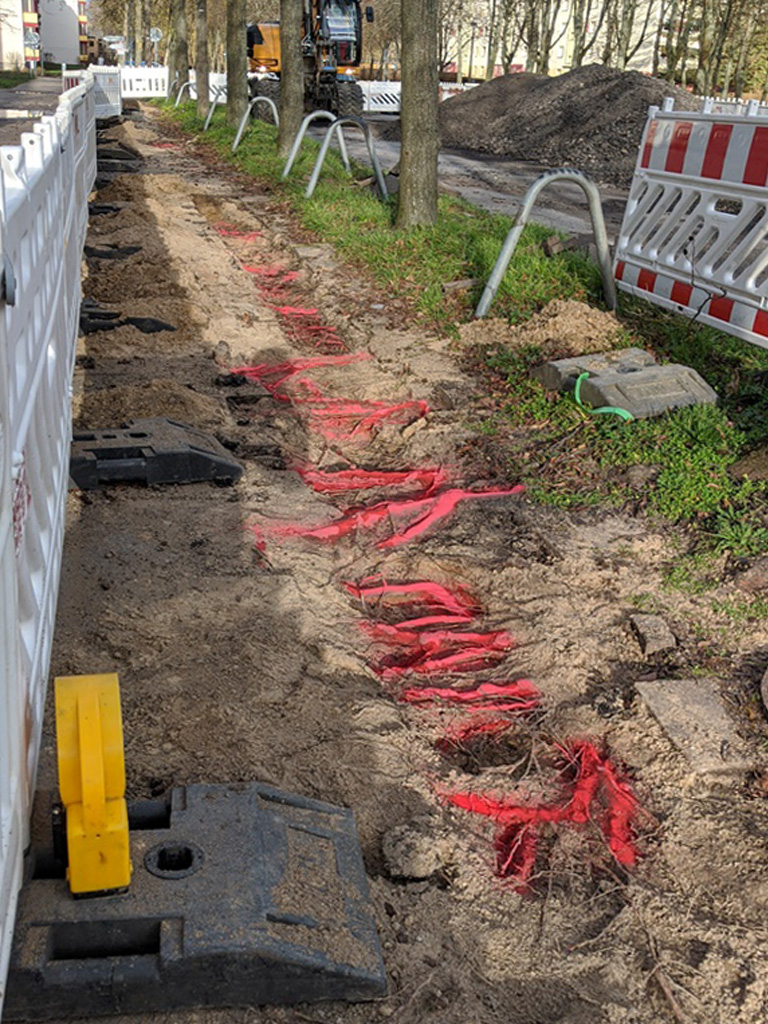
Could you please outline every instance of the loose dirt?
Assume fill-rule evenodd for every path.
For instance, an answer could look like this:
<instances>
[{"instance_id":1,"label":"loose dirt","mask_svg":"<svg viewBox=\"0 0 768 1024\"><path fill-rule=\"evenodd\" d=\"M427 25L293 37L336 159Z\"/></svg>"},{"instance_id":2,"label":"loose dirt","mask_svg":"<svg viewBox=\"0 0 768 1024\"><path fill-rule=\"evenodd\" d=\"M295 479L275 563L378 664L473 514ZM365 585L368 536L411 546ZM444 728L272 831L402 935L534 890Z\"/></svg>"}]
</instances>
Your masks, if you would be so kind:
<instances>
[{"instance_id":1,"label":"loose dirt","mask_svg":"<svg viewBox=\"0 0 768 1024\"><path fill-rule=\"evenodd\" d=\"M175 138L152 112L109 133L144 155L143 173L117 178L98 198L123 201L122 211L91 223L99 240L143 245L142 255L89 269L85 294L133 313L173 320L179 330L147 336L128 329L83 337L76 380L81 427L170 411L214 432L244 463L238 486L110 487L98 492L71 492L52 671L57 674L117 671L121 677L129 798L157 797L174 785L254 779L355 809L389 981L388 995L376 1004L177 1012L160 1019L179 1024L397 1021L401 1024L654 1024L684 1020L712 1024L765 1024L767 1003L768 811L764 790L739 779L702 780L666 737L633 689L641 678L718 671L743 729L760 735L756 688L768 660L768 633L762 623L738 631L704 599L665 592L662 571L680 552L673 532L617 511L571 514L535 506L522 495L464 501L417 540L392 548L376 547L410 520L399 515L326 544L289 530L340 522L344 510L394 496L385 489L330 496L312 491L294 469L443 467L455 486L488 490L487 464L474 447L486 409L477 382L463 374L449 341L402 327L402 310L336 259L327 247L307 241L267 195ZM450 704L406 704L374 668L384 655L358 622L398 621L404 613L355 600L343 583L426 581L466 588L478 604L470 629L509 632L516 644L485 670L425 680L437 686L528 677L543 694L539 713L510 722L503 738L451 749L445 735L462 717ZM630 779L644 812L638 822L639 865L628 872L611 856L594 821L544 828L529 892L495 877L494 823L445 804L439 794L453 790L552 800L564 783L558 767L564 746L586 737L595 741ZM327 438L311 428L312 386L345 401L429 402L431 411L355 434ZM319 355L319 350L276 307L290 304L337 331L323 334L325 350L361 352L371 358L294 375L283 387L283 399L231 369ZM665 615L679 640L668 657L645 661L627 620L641 598ZM586 322L566 303L529 328L540 342L571 345ZM48 709L40 785L55 785L53 721ZM426 837L434 841L428 877L413 862ZM295 271L279 302L264 286ZM609 317L593 336L601 345L614 329ZM714 597L733 599L733 586L725 582Z\"/></svg>"},{"instance_id":2,"label":"loose dirt","mask_svg":"<svg viewBox=\"0 0 768 1024\"><path fill-rule=\"evenodd\" d=\"M697 110L700 102L685 90L636 72L622 72L599 65L589 65L556 77L522 74L508 75L486 82L440 104L440 130L443 145L533 161L553 167L568 165L585 171L601 182L623 186L630 184L649 105L660 105L665 97L674 97L676 110Z\"/></svg>"}]
</instances>

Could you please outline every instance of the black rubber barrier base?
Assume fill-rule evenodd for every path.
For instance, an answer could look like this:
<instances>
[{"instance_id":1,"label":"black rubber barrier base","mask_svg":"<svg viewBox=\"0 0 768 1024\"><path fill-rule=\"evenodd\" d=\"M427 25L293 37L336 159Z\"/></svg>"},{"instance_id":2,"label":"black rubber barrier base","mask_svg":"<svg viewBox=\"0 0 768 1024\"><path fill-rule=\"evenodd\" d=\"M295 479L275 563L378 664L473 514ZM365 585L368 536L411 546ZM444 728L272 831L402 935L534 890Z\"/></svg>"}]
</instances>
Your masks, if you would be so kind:
<instances>
[{"instance_id":1,"label":"black rubber barrier base","mask_svg":"<svg viewBox=\"0 0 768 1024\"><path fill-rule=\"evenodd\" d=\"M79 431L74 434L70 459L70 476L75 485L82 490L97 489L99 485L117 482L138 481L150 485L212 481L224 484L236 483L244 469L216 439L188 425L162 418L132 421L126 429Z\"/></svg>"},{"instance_id":2,"label":"black rubber barrier base","mask_svg":"<svg viewBox=\"0 0 768 1024\"><path fill-rule=\"evenodd\" d=\"M130 808L133 877L129 891L122 895L73 900L59 865L44 853L21 892L3 1020L42 1020L60 1017L142 1013L191 1007L283 1004L321 1000L367 1000L384 994L386 981L352 812L292 795L258 783L234 785L195 785L173 790L169 805L156 801Z\"/></svg>"}]
</instances>

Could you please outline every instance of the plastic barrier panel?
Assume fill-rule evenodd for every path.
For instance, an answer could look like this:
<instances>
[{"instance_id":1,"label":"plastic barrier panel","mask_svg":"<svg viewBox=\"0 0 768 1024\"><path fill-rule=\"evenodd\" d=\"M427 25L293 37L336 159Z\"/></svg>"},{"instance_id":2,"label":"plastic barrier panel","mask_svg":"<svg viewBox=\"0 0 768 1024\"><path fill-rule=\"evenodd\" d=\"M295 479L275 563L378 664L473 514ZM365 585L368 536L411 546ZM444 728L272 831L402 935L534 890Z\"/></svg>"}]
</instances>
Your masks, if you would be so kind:
<instances>
[{"instance_id":1,"label":"plastic barrier panel","mask_svg":"<svg viewBox=\"0 0 768 1024\"><path fill-rule=\"evenodd\" d=\"M61 561L71 432L70 392L78 327L81 261L87 223L87 201L96 173L94 80L86 73L84 83L62 95L55 115L42 118L17 146L0 146L0 256L4 273L3 300L0 304L0 1011L13 923L38 757Z\"/></svg>"},{"instance_id":2,"label":"plastic barrier panel","mask_svg":"<svg viewBox=\"0 0 768 1024\"><path fill-rule=\"evenodd\" d=\"M96 66L91 65L88 69L93 76L94 82L96 113L96 119L106 119L120 116L122 108L121 103L121 73L122 69L116 67Z\"/></svg>"},{"instance_id":3,"label":"plastic barrier panel","mask_svg":"<svg viewBox=\"0 0 768 1024\"><path fill-rule=\"evenodd\" d=\"M225 72L211 72L209 75L209 101L213 102L217 94L217 90L226 87L227 77ZM196 80L196 74L194 69L190 69L188 79L190 83L189 94L190 99L197 99Z\"/></svg>"},{"instance_id":4,"label":"plastic barrier panel","mask_svg":"<svg viewBox=\"0 0 768 1024\"><path fill-rule=\"evenodd\" d=\"M123 99L160 97L164 98L168 96L169 86L169 67L148 67L120 67L120 94Z\"/></svg>"},{"instance_id":5,"label":"plastic barrier panel","mask_svg":"<svg viewBox=\"0 0 768 1024\"><path fill-rule=\"evenodd\" d=\"M619 288L750 342L768 348L768 115L676 112L651 107L617 246L614 271Z\"/></svg>"},{"instance_id":6,"label":"plastic barrier panel","mask_svg":"<svg viewBox=\"0 0 768 1024\"><path fill-rule=\"evenodd\" d=\"M364 97L364 111L371 113L400 113L401 107L401 82L359 81Z\"/></svg>"}]
</instances>

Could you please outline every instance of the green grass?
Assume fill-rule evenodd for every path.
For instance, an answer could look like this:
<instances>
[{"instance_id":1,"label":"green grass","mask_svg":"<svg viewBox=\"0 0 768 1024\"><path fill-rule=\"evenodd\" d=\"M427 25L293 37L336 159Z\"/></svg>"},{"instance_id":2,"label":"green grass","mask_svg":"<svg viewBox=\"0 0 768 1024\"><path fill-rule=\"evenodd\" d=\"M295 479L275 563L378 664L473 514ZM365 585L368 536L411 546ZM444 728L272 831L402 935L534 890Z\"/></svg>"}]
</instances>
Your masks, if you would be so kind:
<instances>
[{"instance_id":1,"label":"green grass","mask_svg":"<svg viewBox=\"0 0 768 1024\"><path fill-rule=\"evenodd\" d=\"M530 346L514 350L491 344L472 354L472 368L483 373L496 405L472 425L507 452L509 474L526 481L531 497L563 507L628 504L680 525L688 532L691 552L668 573L670 585L699 592L715 583L713 559L722 554L755 555L768 551L768 490L765 484L733 479L728 470L742 454L768 440L768 352L637 300L622 296L618 315L624 330L618 344L636 344L651 350L661 362L680 362L697 369L721 396L719 406L686 409L654 419L626 424L611 416L593 416L568 397L547 392L530 375L531 366L542 360L542 351ZM371 171L357 166L350 181L334 148L330 152L313 198L303 196L319 147L307 138L288 182L281 180L283 161L276 156L276 128L253 120L235 156L230 151L235 132L220 109L203 139L237 168L255 178L294 213L304 228L331 244L351 263L367 270L388 295L405 300L413 316L449 333L469 318L512 222L507 217L489 214L451 197L440 197L438 225L406 233L394 229L395 201L383 202L362 181ZM600 279L597 267L579 252L568 251L549 259L540 246L552 230L529 223L498 293L491 314L520 325L552 299L571 297L599 303ZM164 108L186 131L197 136L203 127L191 102L176 111ZM443 292L442 284L469 277L482 282L474 292Z\"/></svg>"},{"instance_id":2,"label":"green grass","mask_svg":"<svg viewBox=\"0 0 768 1024\"><path fill-rule=\"evenodd\" d=\"M30 80L30 74L26 71L12 72L8 71L4 71L0 73L0 89L11 89L21 84Z\"/></svg>"}]
</instances>

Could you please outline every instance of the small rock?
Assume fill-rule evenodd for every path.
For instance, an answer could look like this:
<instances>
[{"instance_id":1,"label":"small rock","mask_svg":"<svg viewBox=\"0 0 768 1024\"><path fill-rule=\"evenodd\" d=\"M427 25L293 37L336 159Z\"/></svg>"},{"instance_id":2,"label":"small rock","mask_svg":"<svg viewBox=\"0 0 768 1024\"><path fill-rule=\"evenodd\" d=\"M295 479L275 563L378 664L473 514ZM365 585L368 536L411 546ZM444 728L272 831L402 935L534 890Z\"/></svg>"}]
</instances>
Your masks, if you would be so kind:
<instances>
[{"instance_id":1,"label":"small rock","mask_svg":"<svg viewBox=\"0 0 768 1024\"><path fill-rule=\"evenodd\" d=\"M640 464L632 466L626 471L625 478L628 485L635 490L642 490L655 482L660 474L661 466Z\"/></svg>"},{"instance_id":2,"label":"small rock","mask_svg":"<svg viewBox=\"0 0 768 1024\"><path fill-rule=\"evenodd\" d=\"M674 635L666 623L660 616L647 614L638 614L630 616L630 621L637 635L642 651L647 657L673 649L677 646L677 641Z\"/></svg>"},{"instance_id":3,"label":"small rock","mask_svg":"<svg viewBox=\"0 0 768 1024\"><path fill-rule=\"evenodd\" d=\"M768 711L768 671L767 669L762 678L760 689L763 704L766 711Z\"/></svg>"},{"instance_id":4,"label":"small rock","mask_svg":"<svg viewBox=\"0 0 768 1024\"><path fill-rule=\"evenodd\" d=\"M395 827L382 837L382 850L387 869L392 877L420 880L429 878L448 862L450 853L446 840L441 836L439 823L434 818L416 818L413 822Z\"/></svg>"},{"instance_id":5,"label":"small rock","mask_svg":"<svg viewBox=\"0 0 768 1024\"><path fill-rule=\"evenodd\" d=\"M768 557L763 557L756 560L749 569L736 577L735 582L736 586L747 593L752 594L768 589Z\"/></svg>"}]
</instances>

